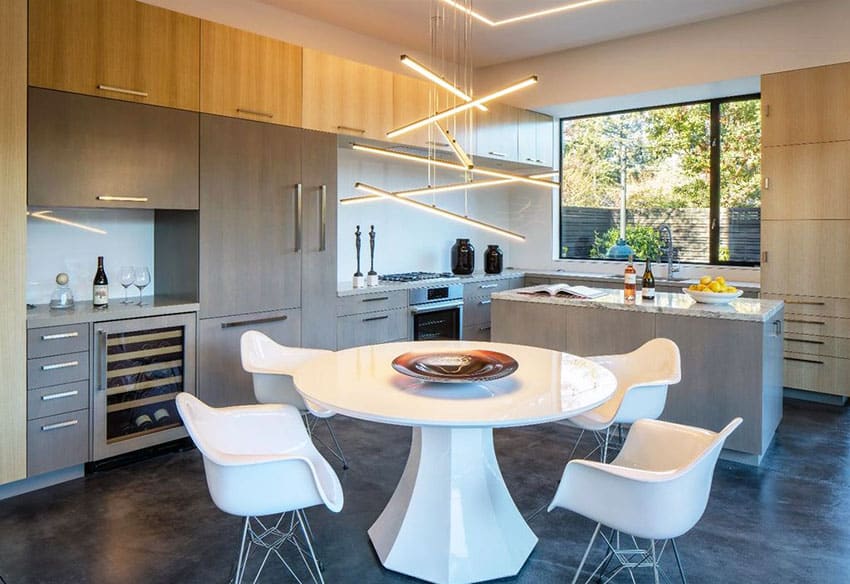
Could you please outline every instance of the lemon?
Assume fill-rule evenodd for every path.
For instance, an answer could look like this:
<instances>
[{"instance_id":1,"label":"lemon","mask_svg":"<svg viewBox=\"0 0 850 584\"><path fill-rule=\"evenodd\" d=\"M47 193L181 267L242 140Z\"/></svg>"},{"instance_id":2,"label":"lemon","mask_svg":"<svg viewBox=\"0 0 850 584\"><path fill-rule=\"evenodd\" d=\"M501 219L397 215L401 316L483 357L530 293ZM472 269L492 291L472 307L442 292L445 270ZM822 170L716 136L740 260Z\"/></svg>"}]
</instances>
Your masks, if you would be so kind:
<instances>
[{"instance_id":1,"label":"lemon","mask_svg":"<svg viewBox=\"0 0 850 584\"><path fill-rule=\"evenodd\" d=\"M694 291L699 291L699 285L695 284L693 284L689 286L688 289Z\"/></svg>"},{"instance_id":2,"label":"lemon","mask_svg":"<svg viewBox=\"0 0 850 584\"><path fill-rule=\"evenodd\" d=\"M708 289L712 292L716 292L714 293L720 292L722 291L722 287L717 281L713 281L708 285Z\"/></svg>"},{"instance_id":3,"label":"lemon","mask_svg":"<svg viewBox=\"0 0 850 584\"><path fill-rule=\"evenodd\" d=\"M703 285L704 284L701 284L697 285L697 291L704 292L708 290L707 286Z\"/></svg>"},{"instance_id":4,"label":"lemon","mask_svg":"<svg viewBox=\"0 0 850 584\"><path fill-rule=\"evenodd\" d=\"M732 293L737 292L737 288L733 286L727 286L726 288L726 292Z\"/></svg>"},{"instance_id":5,"label":"lemon","mask_svg":"<svg viewBox=\"0 0 850 584\"><path fill-rule=\"evenodd\" d=\"M701 276L699 283L704 286L709 285L712 280L710 276L703 276L702 278Z\"/></svg>"},{"instance_id":6,"label":"lemon","mask_svg":"<svg viewBox=\"0 0 850 584\"><path fill-rule=\"evenodd\" d=\"M717 276L715 279L716 283L717 281L721 286L725 286L726 284L725 278L721 276Z\"/></svg>"}]
</instances>

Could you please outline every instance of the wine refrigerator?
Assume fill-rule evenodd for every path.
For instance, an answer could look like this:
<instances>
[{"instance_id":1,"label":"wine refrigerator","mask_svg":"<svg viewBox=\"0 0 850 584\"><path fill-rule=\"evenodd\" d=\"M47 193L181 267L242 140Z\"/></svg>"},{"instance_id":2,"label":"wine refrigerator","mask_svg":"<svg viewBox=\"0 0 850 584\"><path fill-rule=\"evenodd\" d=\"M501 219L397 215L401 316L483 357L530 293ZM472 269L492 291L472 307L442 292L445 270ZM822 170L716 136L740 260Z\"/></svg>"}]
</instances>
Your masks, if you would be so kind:
<instances>
[{"instance_id":1,"label":"wine refrigerator","mask_svg":"<svg viewBox=\"0 0 850 584\"><path fill-rule=\"evenodd\" d=\"M93 413L92 418L94 459L99 460L183 437L186 433L176 408L175 397L181 392L195 393L195 360L196 314L180 314L175 315L95 323L93 357L94 365Z\"/></svg>"}]
</instances>

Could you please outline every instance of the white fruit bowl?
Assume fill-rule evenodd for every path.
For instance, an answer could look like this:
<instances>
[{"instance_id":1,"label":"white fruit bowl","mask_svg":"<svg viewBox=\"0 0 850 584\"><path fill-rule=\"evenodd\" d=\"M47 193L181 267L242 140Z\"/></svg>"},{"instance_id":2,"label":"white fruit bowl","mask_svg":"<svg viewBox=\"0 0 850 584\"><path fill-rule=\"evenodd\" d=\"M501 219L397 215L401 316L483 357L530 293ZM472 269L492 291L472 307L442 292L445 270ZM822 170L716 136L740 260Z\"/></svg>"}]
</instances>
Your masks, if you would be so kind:
<instances>
[{"instance_id":1,"label":"white fruit bowl","mask_svg":"<svg viewBox=\"0 0 850 584\"><path fill-rule=\"evenodd\" d=\"M729 293L702 292L691 290L687 288L682 288L683 292L699 303L712 304L727 304L733 300L739 298L743 293L742 289Z\"/></svg>"}]
</instances>

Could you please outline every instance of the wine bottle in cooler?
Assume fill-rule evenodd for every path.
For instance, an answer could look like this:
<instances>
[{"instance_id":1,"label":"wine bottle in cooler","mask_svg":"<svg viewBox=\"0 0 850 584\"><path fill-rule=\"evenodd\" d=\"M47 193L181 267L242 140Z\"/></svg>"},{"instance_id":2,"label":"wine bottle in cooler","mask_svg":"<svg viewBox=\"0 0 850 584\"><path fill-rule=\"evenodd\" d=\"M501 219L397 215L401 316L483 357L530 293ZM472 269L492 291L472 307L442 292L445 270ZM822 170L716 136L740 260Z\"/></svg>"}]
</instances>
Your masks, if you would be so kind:
<instances>
[{"instance_id":1,"label":"wine bottle in cooler","mask_svg":"<svg viewBox=\"0 0 850 584\"><path fill-rule=\"evenodd\" d=\"M627 302L634 301L636 297L636 271L633 265L633 255L629 255L628 265L625 269L624 276L624 298Z\"/></svg>"},{"instance_id":2,"label":"wine bottle in cooler","mask_svg":"<svg viewBox=\"0 0 850 584\"><path fill-rule=\"evenodd\" d=\"M93 291L92 300L94 308L106 308L108 305L108 279L104 267L104 260L103 256L98 256L98 267L93 282Z\"/></svg>"}]
</instances>

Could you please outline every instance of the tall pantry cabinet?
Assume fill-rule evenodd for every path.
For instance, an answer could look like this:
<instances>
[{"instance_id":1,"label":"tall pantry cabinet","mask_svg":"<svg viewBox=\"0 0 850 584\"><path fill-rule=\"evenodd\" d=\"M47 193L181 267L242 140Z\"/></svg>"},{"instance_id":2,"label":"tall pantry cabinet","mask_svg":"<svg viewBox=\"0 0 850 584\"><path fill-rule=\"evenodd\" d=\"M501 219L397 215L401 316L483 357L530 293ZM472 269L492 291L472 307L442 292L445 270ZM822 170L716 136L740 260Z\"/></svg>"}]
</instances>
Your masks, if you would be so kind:
<instances>
[{"instance_id":1,"label":"tall pantry cabinet","mask_svg":"<svg viewBox=\"0 0 850 584\"><path fill-rule=\"evenodd\" d=\"M762 237L761 288L763 297L785 300L784 386L792 388L840 396L850 396L850 229L850 68L850 63L845 63L762 76Z\"/></svg>"}]
</instances>

